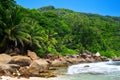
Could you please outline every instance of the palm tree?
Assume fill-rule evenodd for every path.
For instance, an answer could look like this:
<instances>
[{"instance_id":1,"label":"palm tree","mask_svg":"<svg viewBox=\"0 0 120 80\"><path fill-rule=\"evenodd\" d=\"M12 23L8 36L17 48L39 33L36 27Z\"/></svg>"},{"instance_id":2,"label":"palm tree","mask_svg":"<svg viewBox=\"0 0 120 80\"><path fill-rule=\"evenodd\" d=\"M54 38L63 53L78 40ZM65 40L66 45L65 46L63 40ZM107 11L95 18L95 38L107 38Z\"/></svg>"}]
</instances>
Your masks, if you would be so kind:
<instances>
[{"instance_id":1,"label":"palm tree","mask_svg":"<svg viewBox=\"0 0 120 80\"><path fill-rule=\"evenodd\" d=\"M28 28L24 30L27 30L27 34L28 32L31 37L31 39L29 40L31 40L28 45L31 47L38 48L40 49L45 47L45 42L47 41L48 37L48 36L43 28L43 27L38 24L38 21L35 20L31 18L24 18L24 21L22 22L26 22L26 28Z\"/></svg>"},{"instance_id":2,"label":"palm tree","mask_svg":"<svg viewBox=\"0 0 120 80\"><path fill-rule=\"evenodd\" d=\"M0 28L1 31L0 31L2 34L0 36L1 40L0 38L0 47L2 51L0 51L0 52L5 51L9 52L11 48L13 48L17 47L21 45L22 46L24 46L24 42L26 42L30 41L31 36L26 32L28 31L23 28L25 27L24 24L26 24L22 22L22 20L24 17L25 16L23 12L24 10L25 9L21 7L16 5L16 7L15 5L13 9L13 6L11 9L7 8L4 7L7 7L0 4L0 12L1 10L0 15L0 26L1 30Z\"/></svg>"}]
</instances>

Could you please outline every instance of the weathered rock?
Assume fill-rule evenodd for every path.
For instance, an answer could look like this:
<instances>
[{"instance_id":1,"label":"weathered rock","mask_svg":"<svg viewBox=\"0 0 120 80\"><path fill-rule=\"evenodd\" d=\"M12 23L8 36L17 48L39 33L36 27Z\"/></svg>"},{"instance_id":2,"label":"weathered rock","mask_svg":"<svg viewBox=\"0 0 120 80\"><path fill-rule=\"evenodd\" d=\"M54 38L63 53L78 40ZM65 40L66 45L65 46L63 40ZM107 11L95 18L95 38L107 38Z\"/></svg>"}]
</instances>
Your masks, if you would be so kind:
<instances>
[{"instance_id":1,"label":"weathered rock","mask_svg":"<svg viewBox=\"0 0 120 80\"><path fill-rule=\"evenodd\" d=\"M104 61L109 61L109 58L102 56L101 55L101 60Z\"/></svg>"},{"instance_id":2,"label":"weathered rock","mask_svg":"<svg viewBox=\"0 0 120 80\"><path fill-rule=\"evenodd\" d=\"M91 58L86 57L88 58L84 59L87 61L85 62L95 62L95 59Z\"/></svg>"},{"instance_id":3,"label":"weathered rock","mask_svg":"<svg viewBox=\"0 0 120 80\"><path fill-rule=\"evenodd\" d=\"M84 58L80 58L80 63L86 62L86 60Z\"/></svg>"},{"instance_id":4,"label":"weathered rock","mask_svg":"<svg viewBox=\"0 0 120 80\"><path fill-rule=\"evenodd\" d=\"M19 75L17 73L17 69L21 68L20 67L19 65L13 64L4 64L0 65L0 75L2 75L11 76L15 74L15 75Z\"/></svg>"},{"instance_id":5,"label":"weathered rock","mask_svg":"<svg viewBox=\"0 0 120 80\"><path fill-rule=\"evenodd\" d=\"M29 68L29 72L33 73L31 74L39 75L40 72L43 72L49 69L49 64L46 60L42 59L38 59L40 60L35 60L30 64Z\"/></svg>"},{"instance_id":6,"label":"weathered rock","mask_svg":"<svg viewBox=\"0 0 120 80\"><path fill-rule=\"evenodd\" d=\"M56 75L50 72L46 72L48 73L40 73L39 77L43 77L47 78L52 77L56 77Z\"/></svg>"},{"instance_id":7,"label":"weathered rock","mask_svg":"<svg viewBox=\"0 0 120 80\"><path fill-rule=\"evenodd\" d=\"M120 59L119 57L115 56L111 59L114 61L119 61Z\"/></svg>"},{"instance_id":8,"label":"weathered rock","mask_svg":"<svg viewBox=\"0 0 120 80\"><path fill-rule=\"evenodd\" d=\"M57 57L59 58L64 57L60 54L59 53Z\"/></svg>"},{"instance_id":9,"label":"weathered rock","mask_svg":"<svg viewBox=\"0 0 120 80\"><path fill-rule=\"evenodd\" d=\"M84 50L83 52L84 54L91 55L91 52L87 50Z\"/></svg>"},{"instance_id":10,"label":"weathered rock","mask_svg":"<svg viewBox=\"0 0 120 80\"><path fill-rule=\"evenodd\" d=\"M13 52L8 55L12 56L17 56L18 54L14 52Z\"/></svg>"},{"instance_id":11,"label":"weathered rock","mask_svg":"<svg viewBox=\"0 0 120 80\"><path fill-rule=\"evenodd\" d=\"M56 67L49 67L49 70L57 70Z\"/></svg>"},{"instance_id":12,"label":"weathered rock","mask_svg":"<svg viewBox=\"0 0 120 80\"><path fill-rule=\"evenodd\" d=\"M0 69L5 70L3 69L8 69L12 68L19 69L21 67L19 65L15 64L0 64Z\"/></svg>"},{"instance_id":13,"label":"weathered rock","mask_svg":"<svg viewBox=\"0 0 120 80\"><path fill-rule=\"evenodd\" d=\"M95 59L94 57L95 61L102 61L101 57L95 57Z\"/></svg>"},{"instance_id":14,"label":"weathered rock","mask_svg":"<svg viewBox=\"0 0 120 80\"><path fill-rule=\"evenodd\" d=\"M27 66L23 67L20 67L19 72L21 77L30 77L37 76L35 75L31 72L29 72L29 67Z\"/></svg>"},{"instance_id":15,"label":"weathered rock","mask_svg":"<svg viewBox=\"0 0 120 80\"><path fill-rule=\"evenodd\" d=\"M46 55L46 58L52 60L56 59L56 56L53 54L50 53Z\"/></svg>"},{"instance_id":16,"label":"weathered rock","mask_svg":"<svg viewBox=\"0 0 120 80\"><path fill-rule=\"evenodd\" d=\"M76 64L81 62L81 59L79 58L69 58L65 60L71 64Z\"/></svg>"},{"instance_id":17,"label":"weathered rock","mask_svg":"<svg viewBox=\"0 0 120 80\"><path fill-rule=\"evenodd\" d=\"M76 58L76 55L68 55L69 58Z\"/></svg>"},{"instance_id":18,"label":"weathered rock","mask_svg":"<svg viewBox=\"0 0 120 80\"><path fill-rule=\"evenodd\" d=\"M11 64L17 64L21 66L29 66L31 63L32 62L30 58L25 56L13 56L10 62L8 63Z\"/></svg>"},{"instance_id":19,"label":"weathered rock","mask_svg":"<svg viewBox=\"0 0 120 80\"><path fill-rule=\"evenodd\" d=\"M29 50L28 49L27 55L33 60L38 60L39 58L36 53Z\"/></svg>"},{"instance_id":20,"label":"weathered rock","mask_svg":"<svg viewBox=\"0 0 120 80\"><path fill-rule=\"evenodd\" d=\"M92 55L87 55L88 58L92 58Z\"/></svg>"},{"instance_id":21,"label":"weathered rock","mask_svg":"<svg viewBox=\"0 0 120 80\"><path fill-rule=\"evenodd\" d=\"M0 63L4 63L5 64L9 62L10 60L11 62L12 57L6 54L0 54Z\"/></svg>"},{"instance_id":22,"label":"weathered rock","mask_svg":"<svg viewBox=\"0 0 120 80\"><path fill-rule=\"evenodd\" d=\"M13 48L15 49L8 54L11 56L16 56L20 54L20 49L18 48Z\"/></svg>"},{"instance_id":23,"label":"weathered rock","mask_svg":"<svg viewBox=\"0 0 120 80\"><path fill-rule=\"evenodd\" d=\"M80 55L80 57L86 59L88 55L84 53Z\"/></svg>"},{"instance_id":24,"label":"weathered rock","mask_svg":"<svg viewBox=\"0 0 120 80\"><path fill-rule=\"evenodd\" d=\"M65 60L57 59L53 61L52 60L51 65L53 67L62 67L67 66L67 61Z\"/></svg>"},{"instance_id":25,"label":"weathered rock","mask_svg":"<svg viewBox=\"0 0 120 80\"><path fill-rule=\"evenodd\" d=\"M94 55L97 57L101 56L99 52L98 52Z\"/></svg>"},{"instance_id":26,"label":"weathered rock","mask_svg":"<svg viewBox=\"0 0 120 80\"><path fill-rule=\"evenodd\" d=\"M0 64L0 68L1 70L10 69L11 67L7 64Z\"/></svg>"}]
</instances>

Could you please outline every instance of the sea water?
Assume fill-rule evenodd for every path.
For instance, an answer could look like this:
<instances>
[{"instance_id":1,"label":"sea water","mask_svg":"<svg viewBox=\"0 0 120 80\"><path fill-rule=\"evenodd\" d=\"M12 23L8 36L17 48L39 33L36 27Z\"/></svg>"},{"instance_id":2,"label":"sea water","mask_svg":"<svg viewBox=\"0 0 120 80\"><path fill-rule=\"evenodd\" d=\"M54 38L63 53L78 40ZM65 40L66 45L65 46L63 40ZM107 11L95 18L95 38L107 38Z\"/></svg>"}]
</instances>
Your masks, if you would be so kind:
<instances>
[{"instance_id":1,"label":"sea water","mask_svg":"<svg viewBox=\"0 0 120 80\"><path fill-rule=\"evenodd\" d=\"M57 80L120 80L120 61L115 61L109 60L111 61L105 62L90 63L85 63L74 65L68 67L68 69L67 73L63 76L59 77L59 79Z\"/></svg>"}]
</instances>

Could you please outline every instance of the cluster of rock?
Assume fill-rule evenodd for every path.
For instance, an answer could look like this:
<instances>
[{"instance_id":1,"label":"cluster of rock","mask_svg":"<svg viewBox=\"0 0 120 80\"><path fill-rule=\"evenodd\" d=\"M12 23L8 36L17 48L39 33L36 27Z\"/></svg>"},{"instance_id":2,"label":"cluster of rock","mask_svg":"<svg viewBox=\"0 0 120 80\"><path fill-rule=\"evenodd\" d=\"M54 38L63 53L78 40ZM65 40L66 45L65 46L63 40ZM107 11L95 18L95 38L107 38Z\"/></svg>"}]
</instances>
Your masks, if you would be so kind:
<instances>
[{"instance_id":1,"label":"cluster of rock","mask_svg":"<svg viewBox=\"0 0 120 80\"><path fill-rule=\"evenodd\" d=\"M91 62L102 61L106 61L110 59L107 58L102 56L101 57L99 53L93 54L92 54L88 52L84 52L81 54L77 55L61 56L62 55L55 56L52 54L47 54L45 58L41 58L37 56L35 52L29 51L28 52L26 56L19 55L15 56L11 56L6 54L0 54L0 76L4 75L6 76L17 77L15 76L20 77L28 77L28 78L32 76L43 77L52 77L57 76L51 72L49 71L57 69L55 68L57 67L65 67L73 64L77 64L83 62Z\"/></svg>"}]
</instances>

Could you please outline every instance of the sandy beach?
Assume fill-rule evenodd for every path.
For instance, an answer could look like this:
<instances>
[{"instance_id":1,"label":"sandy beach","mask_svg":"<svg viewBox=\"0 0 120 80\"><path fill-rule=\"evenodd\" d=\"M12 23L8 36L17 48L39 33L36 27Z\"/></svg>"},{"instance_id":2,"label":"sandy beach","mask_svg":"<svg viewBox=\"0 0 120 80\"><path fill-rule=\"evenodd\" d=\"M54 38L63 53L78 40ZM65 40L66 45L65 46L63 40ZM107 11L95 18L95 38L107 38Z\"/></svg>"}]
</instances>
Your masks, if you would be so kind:
<instances>
[{"instance_id":1,"label":"sandy beach","mask_svg":"<svg viewBox=\"0 0 120 80\"><path fill-rule=\"evenodd\" d=\"M15 77L17 78L12 78L8 76L1 76L0 80L59 80L57 77L53 78L44 78L36 77L24 78L19 78Z\"/></svg>"}]
</instances>

